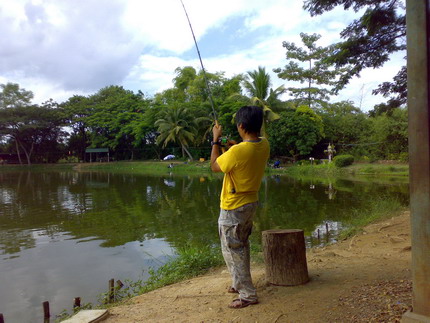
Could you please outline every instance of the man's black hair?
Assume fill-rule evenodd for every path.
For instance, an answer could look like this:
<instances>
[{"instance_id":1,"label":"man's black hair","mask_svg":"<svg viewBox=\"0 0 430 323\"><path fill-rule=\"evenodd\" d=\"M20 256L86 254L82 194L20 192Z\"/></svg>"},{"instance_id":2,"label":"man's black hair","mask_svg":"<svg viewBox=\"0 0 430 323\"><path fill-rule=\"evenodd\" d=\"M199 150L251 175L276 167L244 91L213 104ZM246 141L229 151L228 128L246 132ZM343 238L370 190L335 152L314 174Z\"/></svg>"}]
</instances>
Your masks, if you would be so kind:
<instances>
[{"instance_id":1,"label":"man's black hair","mask_svg":"<svg viewBox=\"0 0 430 323\"><path fill-rule=\"evenodd\" d=\"M250 133L254 133L259 135L262 126L263 120L263 110L261 107L253 106L242 106L236 114L235 119L237 125L241 124L245 132Z\"/></svg>"}]
</instances>

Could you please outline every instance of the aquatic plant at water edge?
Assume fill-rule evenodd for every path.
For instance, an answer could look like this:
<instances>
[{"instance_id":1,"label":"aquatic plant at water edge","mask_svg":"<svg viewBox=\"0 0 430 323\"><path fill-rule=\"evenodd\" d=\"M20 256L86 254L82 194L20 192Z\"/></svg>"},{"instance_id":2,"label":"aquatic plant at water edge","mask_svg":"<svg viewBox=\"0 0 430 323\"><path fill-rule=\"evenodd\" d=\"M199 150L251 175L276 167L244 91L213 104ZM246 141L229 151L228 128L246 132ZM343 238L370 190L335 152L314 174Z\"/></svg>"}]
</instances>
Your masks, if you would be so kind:
<instances>
[{"instance_id":1,"label":"aquatic plant at water edge","mask_svg":"<svg viewBox=\"0 0 430 323\"><path fill-rule=\"evenodd\" d=\"M339 235L339 239L345 239L359 233L365 226L370 224L373 222L395 216L397 215L405 209L401 202L398 198L385 196L380 196L369 200L367 206L363 209L352 209L348 217L343 222L345 228Z\"/></svg>"}]
</instances>

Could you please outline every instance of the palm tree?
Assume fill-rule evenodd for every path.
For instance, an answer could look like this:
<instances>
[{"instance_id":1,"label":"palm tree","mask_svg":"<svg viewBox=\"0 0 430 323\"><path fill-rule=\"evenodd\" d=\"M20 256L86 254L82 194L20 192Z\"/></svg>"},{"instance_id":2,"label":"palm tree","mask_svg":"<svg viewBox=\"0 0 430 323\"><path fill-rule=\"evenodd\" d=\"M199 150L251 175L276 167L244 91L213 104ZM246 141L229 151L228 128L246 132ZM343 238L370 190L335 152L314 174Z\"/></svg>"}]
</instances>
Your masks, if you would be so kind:
<instances>
[{"instance_id":1,"label":"palm tree","mask_svg":"<svg viewBox=\"0 0 430 323\"><path fill-rule=\"evenodd\" d=\"M259 106L263 108L264 117L264 121L262 129L262 134L266 136L265 129L267 126L268 122L271 122L280 118L278 114L271 108L279 105L280 101L278 97L282 94L287 90L282 85L274 90L271 87L271 82L270 75L266 72L264 67L259 66L257 70L252 71L248 71L246 78L243 82L243 85L248 93L252 98L250 100L252 104Z\"/></svg>"},{"instance_id":2,"label":"palm tree","mask_svg":"<svg viewBox=\"0 0 430 323\"><path fill-rule=\"evenodd\" d=\"M197 132L195 121L189 114L187 108L167 108L162 114L160 119L159 119L154 123L158 128L159 135L156 140L156 144L162 144L163 148L170 142L177 143L181 145L183 156L185 156L184 152L186 152L189 158L192 160L192 156L187 148L190 143L194 142Z\"/></svg>"}]
</instances>

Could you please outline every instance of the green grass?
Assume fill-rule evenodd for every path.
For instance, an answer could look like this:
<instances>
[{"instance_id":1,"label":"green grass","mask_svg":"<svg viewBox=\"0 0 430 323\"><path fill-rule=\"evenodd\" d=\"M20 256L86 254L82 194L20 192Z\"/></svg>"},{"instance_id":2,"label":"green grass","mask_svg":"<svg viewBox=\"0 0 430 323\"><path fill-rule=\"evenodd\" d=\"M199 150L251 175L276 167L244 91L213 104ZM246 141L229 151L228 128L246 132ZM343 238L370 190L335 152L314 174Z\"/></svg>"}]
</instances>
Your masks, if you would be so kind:
<instances>
[{"instance_id":1,"label":"green grass","mask_svg":"<svg viewBox=\"0 0 430 323\"><path fill-rule=\"evenodd\" d=\"M208 161L202 162L197 161L184 163L185 162L173 161L137 161L133 162L119 162L82 164L80 168L82 170L93 170L110 171L118 173L148 174L164 174L168 172L181 174L196 173L211 173L210 166ZM174 168L167 168L172 163Z\"/></svg>"},{"instance_id":2,"label":"green grass","mask_svg":"<svg viewBox=\"0 0 430 323\"><path fill-rule=\"evenodd\" d=\"M355 164L347 168L349 173L352 173L358 175L375 175L384 176L388 175L393 176L409 176L409 166L406 164L396 164L392 165L378 164Z\"/></svg>"},{"instance_id":3,"label":"green grass","mask_svg":"<svg viewBox=\"0 0 430 323\"><path fill-rule=\"evenodd\" d=\"M89 170L106 171L118 173L149 174L165 174L169 172L180 174L205 174L212 173L210 167L209 161L200 162L198 161L189 162L173 161L121 161L119 162L101 163L69 164L40 164L28 166L24 165L8 165L0 166L0 172L23 170L42 171L47 169L52 170L67 170L78 169L81 171ZM371 163L358 163L347 167L341 168L336 167L333 162L329 164L311 165L289 166L277 169L266 167L266 174L284 174L292 176L308 176L331 177L345 177L365 175L366 176L378 176L382 177L387 176L404 177L408 177L409 173L409 166L406 164L395 164L391 165ZM174 168L167 168L172 163Z\"/></svg>"},{"instance_id":4,"label":"green grass","mask_svg":"<svg viewBox=\"0 0 430 323\"><path fill-rule=\"evenodd\" d=\"M158 288L200 275L215 267L221 266L224 262L219 248L211 247L189 247L191 246L178 249L178 256L156 270L149 270L149 279L142 284L135 284L134 289L135 293L140 294L149 292Z\"/></svg>"},{"instance_id":5,"label":"green grass","mask_svg":"<svg viewBox=\"0 0 430 323\"><path fill-rule=\"evenodd\" d=\"M371 163L363 164L359 163L346 167L339 168L334 165L334 163L330 163L330 164L290 166L279 169L273 169L269 168L265 171L272 174L284 174L292 176L307 176L330 177L340 177L363 176L372 176L385 177L389 176L396 177L403 177L407 178L409 174L409 166L406 164L396 164L390 165Z\"/></svg>"},{"instance_id":6,"label":"green grass","mask_svg":"<svg viewBox=\"0 0 430 323\"><path fill-rule=\"evenodd\" d=\"M22 165L16 164L13 165L1 165L0 168L0 172L6 172L27 171L36 171L57 170L72 170L75 165L76 164L36 164L28 165L24 164Z\"/></svg>"},{"instance_id":7,"label":"green grass","mask_svg":"<svg viewBox=\"0 0 430 323\"><path fill-rule=\"evenodd\" d=\"M329 164L313 165L299 165L295 166L287 167L282 170L285 174L293 176L302 176L306 175L319 176L337 176L341 175L345 173L345 169L336 167L333 162ZM273 169L269 171L276 173L277 169Z\"/></svg>"},{"instance_id":8,"label":"green grass","mask_svg":"<svg viewBox=\"0 0 430 323\"><path fill-rule=\"evenodd\" d=\"M348 217L342 221L346 227L339 233L338 239L342 240L352 236L362 231L364 227L374 222L393 217L399 215L405 208L398 199L391 197L383 197L376 197L368 201L368 208L363 210L352 209Z\"/></svg>"}]
</instances>

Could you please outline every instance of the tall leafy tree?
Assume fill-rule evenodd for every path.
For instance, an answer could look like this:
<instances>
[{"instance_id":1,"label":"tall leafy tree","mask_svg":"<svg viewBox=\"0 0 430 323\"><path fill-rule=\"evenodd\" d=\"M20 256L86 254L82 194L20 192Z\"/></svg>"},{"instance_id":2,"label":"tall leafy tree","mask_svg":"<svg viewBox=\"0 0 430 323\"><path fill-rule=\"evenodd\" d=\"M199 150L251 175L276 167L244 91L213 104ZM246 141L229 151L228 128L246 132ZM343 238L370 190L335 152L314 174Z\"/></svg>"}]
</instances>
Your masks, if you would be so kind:
<instances>
[{"instance_id":1,"label":"tall leafy tree","mask_svg":"<svg viewBox=\"0 0 430 323\"><path fill-rule=\"evenodd\" d=\"M369 135L365 140L370 141L371 145L369 147L371 155L379 159L398 159L406 161L407 160L408 144L408 112L406 108L397 108L388 113L382 113L382 114L370 119L371 123L371 127Z\"/></svg>"},{"instance_id":2,"label":"tall leafy tree","mask_svg":"<svg viewBox=\"0 0 430 323\"><path fill-rule=\"evenodd\" d=\"M184 155L184 151L192 161L193 158L187 148L196 138L197 130L197 126L192 116L187 109L179 107L180 108L168 108L163 111L159 119L154 123L158 128L159 135L157 138L157 144L161 145L165 147L170 143L176 143L180 145Z\"/></svg>"},{"instance_id":3,"label":"tall leafy tree","mask_svg":"<svg viewBox=\"0 0 430 323\"><path fill-rule=\"evenodd\" d=\"M315 34L310 35L302 32L300 36L305 48L298 47L295 43L283 41L283 47L286 48L286 56L288 63L283 69L279 68L273 70L279 77L288 81L296 81L306 85L301 87L289 87L288 90L295 99L296 103L300 105L305 104L311 107L320 107L327 103L330 95L335 92L331 89L335 86L336 78L340 71L333 68L323 60L330 55L330 47L325 47L317 46L316 42L321 38L321 35Z\"/></svg>"},{"instance_id":4,"label":"tall leafy tree","mask_svg":"<svg viewBox=\"0 0 430 323\"><path fill-rule=\"evenodd\" d=\"M4 136L10 141L15 143L18 155L19 157L21 150L25 155L27 160L27 164L31 165L34 152L38 152L38 161L51 162L58 160L54 156L48 157L52 151L58 150L58 144L64 134L61 128L64 124L63 115L58 109L54 109L49 106L29 105L31 106L20 106L4 109L0 109L0 135ZM20 157L20 164L22 162Z\"/></svg>"},{"instance_id":5,"label":"tall leafy tree","mask_svg":"<svg viewBox=\"0 0 430 323\"><path fill-rule=\"evenodd\" d=\"M268 130L270 135L269 140L271 144L271 153L280 156L289 156L294 162L301 156L308 155L323 136L323 125L321 117L315 113L312 109L304 105L299 107L296 109L289 109L280 113L280 119L270 124Z\"/></svg>"},{"instance_id":6,"label":"tall leafy tree","mask_svg":"<svg viewBox=\"0 0 430 323\"><path fill-rule=\"evenodd\" d=\"M281 104L281 102L278 97L286 91L282 85L274 90L271 87L272 84L270 76L266 71L264 67L259 66L257 70L248 71L243 83L243 85L247 93L250 97L250 103L263 108L264 120L262 130L263 135L268 136L266 131L268 123L279 119L279 115L273 111L273 107L278 109Z\"/></svg>"},{"instance_id":7,"label":"tall leafy tree","mask_svg":"<svg viewBox=\"0 0 430 323\"><path fill-rule=\"evenodd\" d=\"M26 106L30 105L32 100L34 96L33 92L20 88L19 84L13 83L8 83L6 84L0 84L0 108L11 108L21 106Z\"/></svg>"},{"instance_id":8,"label":"tall leafy tree","mask_svg":"<svg viewBox=\"0 0 430 323\"><path fill-rule=\"evenodd\" d=\"M154 106L160 109L174 109L179 106L185 109L195 117L197 129L196 139L193 144L197 146L207 144L208 133L210 132L212 122L214 115L208 92L204 75L202 70L196 71L193 67L187 66L175 70L176 75L173 81L174 87L155 95ZM232 117L237 110L237 102L241 100L234 96L238 94L242 92L241 83L243 79L243 75L236 75L230 78L225 77L223 72L210 73L206 71L206 75L213 98L215 112L219 121L223 126L226 134L233 135L236 131L232 123Z\"/></svg>"},{"instance_id":9,"label":"tall leafy tree","mask_svg":"<svg viewBox=\"0 0 430 323\"><path fill-rule=\"evenodd\" d=\"M326 62L339 68L348 66L349 68L343 74L336 88L342 89L354 76L359 76L362 70L366 68L378 68L382 66L390 59L390 54L406 50L406 19L403 0L305 0L304 7L313 16L320 15L341 5L345 10L352 9L356 12L363 11L362 16L351 23L339 34L345 40L334 45L332 54L326 58ZM380 85L373 93L391 97L390 101L398 105L406 103L406 68L402 66L392 83L387 82Z\"/></svg>"},{"instance_id":10,"label":"tall leafy tree","mask_svg":"<svg viewBox=\"0 0 430 323\"><path fill-rule=\"evenodd\" d=\"M370 122L368 116L358 108L354 106L352 102L348 101L343 101L331 104L330 104L317 113L322 117L325 135L323 139L326 143L330 143L334 144L338 153L346 152L359 154L366 146L362 145L363 139L370 133Z\"/></svg>"},{"instance_id":11,"label":"tall leafy tree","mask_svg":"<svg viewBox=\"0 0 430 323\"><path fill-rule=\"evenodd\" d=\"M0 137L6 142L15 146L16 152L20 163L22 164L21 153L25 154L27 160L27 164L31 164L35 152L39 161L51 162L59 159L52 156L54 152L59 150L57 145L64 133L60 128L64 124L63 115L59 109L57 103L51 100L44 103L41 106L32 104L33 92L20 88L19 84L12 83L0 84Z\"/></svg>"},{"instance_id":12,"label":"tall leafy tree","mask_svg":"<svg viewBox=\"0 0 430 323\"><path fill-rule=\"evenodd\" d=\"M62 106L66 115L67 121L68 126L72 129L72 133L69 139L69 150L74 152L79 156L81 160L85 160L85 149L90 145L89 136L89 129L88 120L89 116L93 113L93 107L87 97L82 96L78 95L75 95L62 104Z\"/></svg>"},{"instance_id":13,"label":"tall leafy tree","mask_svg":"<svg viewBox=\"0 0 430 323\"><path fill-rule=\"evenodd\" d=\"M146 104L141 95L135 93L120 86L109 86L100 90L95 94L88 98L88 104L91 105L92 113L86 119L90 131L92 147L107 147L113 150L118 158L124 158L126 151L133 159L134 148L137 144L135 134L135 128L131 123L139 122L143 122L143 114Z\"/></svg>"}]
</instances>

